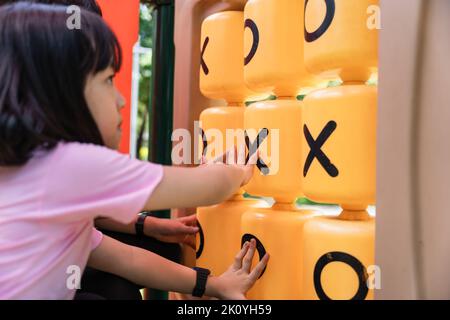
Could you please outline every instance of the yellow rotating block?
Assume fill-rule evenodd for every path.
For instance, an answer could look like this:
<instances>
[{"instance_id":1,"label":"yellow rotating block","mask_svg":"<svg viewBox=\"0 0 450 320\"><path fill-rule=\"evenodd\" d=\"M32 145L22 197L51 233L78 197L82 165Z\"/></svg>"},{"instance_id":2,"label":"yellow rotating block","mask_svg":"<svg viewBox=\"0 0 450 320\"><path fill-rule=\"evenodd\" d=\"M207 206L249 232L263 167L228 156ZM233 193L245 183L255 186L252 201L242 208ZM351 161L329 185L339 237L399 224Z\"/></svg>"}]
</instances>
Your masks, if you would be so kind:
<instances>
[{"instance_id":1,"label":"yellow rotating block","mask_svg":"<svg viewBox=\"0 0 450 320\"><path fill-rule=\"evenodd\" d=\"M309 199L320 202L336 203L349 210L365 210L368 204L375 204L376 170L376 128L377 90L376 86L354 85L347 85L315 91L304 99L302 131L302 159L301 163L303 182L302 190Z\"/></svg>"},{"instance_id":2,"label":"yellow rotating block","mask_svg":"<svg viewBox=\"0 0 450 320\"><path fill-rule=\"evenodd\" d=\"M304 63L304 45L301 33L303 29L304 0L248 0L244 11L245 17L244 49L245 61L245 80L251 89L257 91L273 91L278 97L296 97L301 88L315 86L317 82L312 75L307 72Z\"/></svg>"},{"instance_id":3,"label":"yellow rotating block","mask_svg":"<svg viewBox=\"0 0 450 320\"><path fill-rule=\"evenodd\" d=\"M303 258L301 249L300 249L304 223L314 217L315 213L311 211L298 211L289 205L285 205L275 204L273 208L267 209L252 210L245 213L242 217L241 231L243 236L242 242L247 241L254 237L257 241L257 246L258 254L256 254L253 263L253 267L264 255L267 251L270 255L270 259L265 271L251 290L247 293L247 298L257 300L280 300L301 299Z\"/></svg>"},{"instance_id":4,"label":"yellow rotating block","mask_svg":"<svg viewBox=\"0 0 450 320\"><path fill-rule=\"evenodd\" d=\"M259 150L259 159L256 166L254 175L249 184L245 186L245 190L253 195L272 197L278 202L291 203L298 197L302 196L301 183L302 177L301 144L303 137L301 130L301 122L302 102L295 100L275 100L255 103L246 108L244 122L247 138L246 144L249 156Z\"/></svg>"},{"instance_id":5,"label":"yellow rotating block","mask_svg":"<svg viewBox=\"0 0 450 320\"><path fill-rule=\"evenodd\" d=\"M230 102L243 102L249 97L255 95L245 85L243 71L244 66L243 55L244 19L243 12L239 11L227 11L212 15L205 19L202 25L201 48L200 85L201 92L206 96L213 99L224 99Z\"/></svg>"},{"instance_id":6,"label":"yellow rotating block","mask_svg":"<svg viewBox=\"0 0 450 320\"><path fill-rule=\"evenodd\" d=\"M200 157L204 155L209 162L235 147L238 151L241 145L245 146L245 132L243 128L244 124L244 119L245 107L228 107L219 107L209 108L202 112L200 116L201 128L200 132L201 136L200 138L202 142L199 148ZM239 194L243 194L244 193L243 189L240 189Z\"/></svg>"},{"instance_id":7,"label":"yellow rotating block","mask_svg":"<svg viewBox=\"0 0 450 320\"><path fill-rule=\"evenodd\" d=\"M371 73L376 72L378 61L378 33L379 13L378 0L306 0L305 5L305 26L304 30L305 46L305 64L310 72L330 77L330 73L334 76L340 76L344 82L366 82L370 77Z\"/></svg>"},{"instance_id":8,"label":"yellow rotating block","mask_svg":"<svg viewBox=\"0 0 450 320\"><path fill-rule=\"evenodd\" d=\"M202 112L200 116L202 139L203 143L200 149L203 155L209 160L211 160L229 150L235 146L238 147L245 144L244 119L245 107L230 107L219 107L209 108Z\"/></svg>"},{"instance_id":9,"label":"yellow rotating block","mask_svg":"<svg viewBox=\"0 0 450 320\"><path fill-rule=\"evenodd\" d=\"M241 196L235 196L235 197L223 203L209 207L198 208L197 213L198 223L201 229L197 238L197 265L211 270L213 274L217 276L225 272L232 263L235 256L239 251L241 246L241 236L240 232L241 218L242 214L251 209L268 207L268 204L262 200L255 200L245 199Z\"/></svg>"},{"instance_id":10,"label":"yellow rotating block","mask_svg":"<svg viewBox=\"0 0 450 320\"><path fill-rule=\"evenodd\" d=\"M352 213L348 214L344 212L339 218L319 217L309 220L304 227L302 246L299 252L302 252L304 257L302 290L302 299L313 300L317 299L324 300L348 300L353 299L358 300L373 299L373 286L368 287L368 282L372 284L377 283L375 277L380 275L374 268L375 243L374 242L375 220L369 217L366 212ZM356 217L354 221L341 218L344 214Z\"/></svg>"}]
</instances>

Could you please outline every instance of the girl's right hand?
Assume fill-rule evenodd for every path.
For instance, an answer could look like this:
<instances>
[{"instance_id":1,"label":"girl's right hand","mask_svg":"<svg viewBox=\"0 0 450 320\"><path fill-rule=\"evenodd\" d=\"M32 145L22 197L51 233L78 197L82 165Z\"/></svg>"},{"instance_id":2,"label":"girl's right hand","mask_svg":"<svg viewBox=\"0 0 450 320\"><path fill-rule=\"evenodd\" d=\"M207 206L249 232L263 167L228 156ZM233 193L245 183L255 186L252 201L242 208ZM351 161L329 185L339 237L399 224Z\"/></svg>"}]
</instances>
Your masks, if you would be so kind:
<instances>
[{"instance_id":1,"label":"girl's right hand","mask_svg":"<svg viewBox=\"0 0 450 320\"><path fill-rule=\"evenodd\" d=\"M215 279L218 291L218 298L226 300L246 300L245 294L251 289L262 273L266 266L270 256L267 253L255 267L252 271L251 267L256 248L256 242L253 238L251 241L244 244L240 252L236 255L234 263L229 268L226 272L219 276Z\"/></svg>"},{"instance_id":2,"label":"girl's right hand","mask_svg":"<svg viewBox=\"0 0 450 320\"><path fill-rule=\"evenodd\" d=\"M208 161L206 157L202 156L200 165L225 164L231 166L235 166L242 170L243 174L243 179L241 185L241 187L249 183L254 173L254 167L258 160L259 155L259 151L255 152L249 159L246 164L246 155L245 146L241 145L238 152L236 147L228 151L212 160Z\"/></svg>"}]
</instances>

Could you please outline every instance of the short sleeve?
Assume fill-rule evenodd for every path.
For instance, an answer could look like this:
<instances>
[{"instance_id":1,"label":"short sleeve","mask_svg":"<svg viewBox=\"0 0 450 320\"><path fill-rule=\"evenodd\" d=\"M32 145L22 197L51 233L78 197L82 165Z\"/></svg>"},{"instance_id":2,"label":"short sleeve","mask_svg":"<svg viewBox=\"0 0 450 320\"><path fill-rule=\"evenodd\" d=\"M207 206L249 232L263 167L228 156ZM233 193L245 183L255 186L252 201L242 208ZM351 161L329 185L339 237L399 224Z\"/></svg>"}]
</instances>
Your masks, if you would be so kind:
<instances>
[{"instance_id":1,"label":"short sleeve","mask_svg":"<svg viewBox=\"0 0 450 320\"><path fill-rule=\"evenodd\" d=\"M92 231L91 242L91 251L95 250L100 244L103 238L103 234L95 228L94 227Z\"/></svg>"},{"instance_id":2,"label":"short sleeve","mask_svg":"<svg viewBox=\"0 0 450 320\"><path fill-rule=\"evenodd\" d=\"M90 218L107 217L123 223L129 223L136 218L136 214L143 210L145 203L162 179L163 175L163 166L132 159L128 156L107 148L90 144L72 143L60 143L52 155L46 178L44 195L42 201L42 206L46 214L54 218L61 217L66 221Z\"/></svg>"}]
</instances>

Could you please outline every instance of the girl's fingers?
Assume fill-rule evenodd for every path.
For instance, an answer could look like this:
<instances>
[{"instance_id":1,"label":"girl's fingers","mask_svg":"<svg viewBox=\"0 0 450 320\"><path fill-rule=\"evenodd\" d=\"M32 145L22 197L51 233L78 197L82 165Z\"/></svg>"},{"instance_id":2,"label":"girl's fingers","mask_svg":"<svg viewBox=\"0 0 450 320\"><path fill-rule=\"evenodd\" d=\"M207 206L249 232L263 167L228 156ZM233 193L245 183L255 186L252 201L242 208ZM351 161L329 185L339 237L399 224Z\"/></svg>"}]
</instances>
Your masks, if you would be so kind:
<instances>
[{"instance_id":1,"label":"girl's fingers","mask_svg":"<svg viewBox=\"0 0 450 320\"><path fill-rule=\"evenodd\" d=\"M192 214L194 215L191 215L179 218L179 222L180 221L184 223L188 223L186 224L192 223L192 225L195 225L197 222L197 218L196 214Z\"/></svg>"},{"instance_id":2,"label":"girl's fingers","mask_svg":"<svg viewBox=\"0 0 450 320\"><path fill-rule=\"evenodd\" d=\"M236 149L234 148L233 148L229 150L227 155L226 164L230 165L235 164L236 153Z\"/></svg>"},{"instance_id":3,"label":"girl's fingers","mask_svg":"<svg viewBox=\"0 0 450 320\"><path fill-rule=\"evenodd\" d=\"M254 165L256 164L259 157L259 151L256 152L250 157L248 163L246 164L250 165Z\"/></svg>"},{"instance_id":4,"label":"girl's fingers","mask_svg":"<svg viewBox=\"0 0 450 320\"><path fill-rule=\"evenodd\" d=\"M180 233L184 233L192 235L192 234L196 234L199 230L199 228L198 227L186 226L180 230Z\"/></svg>"},{"instance_id":5,"label":"girl's fingers","mask_svg":"<svg viewBox=\"0 0 450 320\"><path fill-rule=\"evenodd\" d=\"M183 241L183 243L187 245L191 248L195 250L196 250L196 241L195 237L189 236L187 236Z\"/></svg>"},{"instance_id":6,"label":"girl's fingers","mask_svg":"<svg viewBox=\"0 0 450 320\"><path fill-rule=\"evenodd\" d=\"M224 153L218 156L211 161L211 163L220 163L224 164L227 163L227 160L231 151L231 150L232 149L228 150Z\"/></svg>"},{"instance_id":7,"label":"girl's fingers","mask_svg":"<svg viewBox=\"0 0 450 320\"><path fill-rule=\"evenodd\" d=\"M203 165L207 163L207 158L204 156L202 156L201 159L200 164Z\"/></svg>"},{"instance_id":8,"label":"girl's fingers","mask_svg":"<svg viewBox=\"0 0 450 320\"><path fill-rule=\"evenodd\" d=\"M245 146L242 144L239 149L238 157L237 160L237 164L240 165L245 165L246 154L245 153Z\"/></svg>"},{"instance_id":9,"label":"girl's fingers","mask_svg":"<svg viewBox=\"0 0 450 320\"><path fill-rule=\"evenodd\" d=\"M258 280L264 269L267 265L269 258L269 254L266 253L264 257L261 260L255 267L250 274L250 279L252 283L256 282Z\"/></svg>"},{"instance_id":10,"label":"girl's fingers","mask_svg":"<svg viewBox=\"0 0 450 320\"><path fill-rule=\"evenodd\" d=\"M242 260L246 254L248 250L249 246L249 243L247 242L246 241L243 245L242 249L240 251L235 257L234 261L233 266L232 266L234 270L238 270L241 269L242 265Z\"/></svg>"},{"instance_id":11,"label":"girl's fingers","mask_svg":"<svg viewBox=\"0 0 450 320\"><path fill-rule=\"evenodd\" d=\"M245 256L243 260L242 268L245 272L250 273L251 267L252 262L256 247L256 243L255 239L252 239L250 243L250 245L248 251Z\"/></svg>"}]
</instances>

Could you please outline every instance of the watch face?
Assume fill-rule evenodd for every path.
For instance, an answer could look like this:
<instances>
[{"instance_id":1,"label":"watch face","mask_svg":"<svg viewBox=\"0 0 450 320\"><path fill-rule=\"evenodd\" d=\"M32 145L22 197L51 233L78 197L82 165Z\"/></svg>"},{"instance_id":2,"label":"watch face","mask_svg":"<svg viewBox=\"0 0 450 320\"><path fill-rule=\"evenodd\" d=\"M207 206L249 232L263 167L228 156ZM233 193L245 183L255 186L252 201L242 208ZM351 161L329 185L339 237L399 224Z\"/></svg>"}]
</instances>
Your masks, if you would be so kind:
<instances>
[{"instance_id":1,"label":"watch face","mask_svg":"<svg viewBox=\"0 0 450 320\"><path fill-rule=\"evenodd\" d=\"M138 218L136 224L135 222L135 227L136 233L138 237L143 237L144 235L144 222L148 214L147 212L143 212L138 214Z\"/></svg>"}]
</instances>

